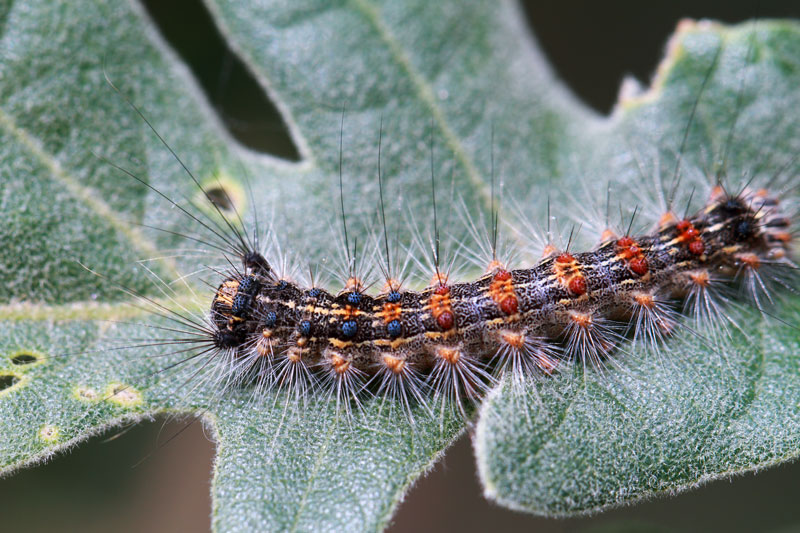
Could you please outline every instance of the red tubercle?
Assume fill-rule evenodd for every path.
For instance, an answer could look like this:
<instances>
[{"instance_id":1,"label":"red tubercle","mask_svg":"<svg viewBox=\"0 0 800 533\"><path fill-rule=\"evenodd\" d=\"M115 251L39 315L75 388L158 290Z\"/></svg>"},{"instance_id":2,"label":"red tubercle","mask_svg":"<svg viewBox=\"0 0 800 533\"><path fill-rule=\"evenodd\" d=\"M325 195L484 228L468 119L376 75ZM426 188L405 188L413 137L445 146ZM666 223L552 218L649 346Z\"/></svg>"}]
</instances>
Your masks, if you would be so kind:
<instances>
[{"instance_id":1,"label":"red tubercle","mask_svg":"<svg viewBox=\"0 0 800 533\"><path fill-rule=\"evenodd\" d=\"M648 271L649 267L646 258L635 258L629 262L629 267L632 272L640 276L645 275Z\"/></svg>"},{"instance_id":2,"label":"red tubercle","mask_svg":"<svg viewBox=\"0 0 800 533\"><path fill-rule=\"evenodd\" d=\"M626 262L631 272L640 276L645 275L648 271L648 265L647 260L641 248L635 240L628 235L619 239L616 244L620 258Z\"/></svg>"},{"instance_id":3,"label":"red tubercle","mask_svg":"<svg viewBox=\"0 0 800 533\"><path fill-rule=\"evenodd\" d=\"M506 270L499 270L494 275L488 291L490 296L495 302L503 313L510 315L516 314L518 309L518 301L514 290L512 273Z\"/></svg>"},{"instance_id":4,"label":"red tubercle","mask_svg":"<svg viewBox=\"0 0 800 533\"><path fill-rule=\"evenodd\" d=\"M436 319L438 326L443 330L447 330L451 329L454 325L454 317L452 313L448 311L444 311L437 316Z\"/></svg>"},{"instance_id":5,"label":"red tubercle","mask_svg":"<svg viewBox=\"0 0 800 533\"><path fill-rule=\"evenodd\" d=\"M571 263L575 261L575 259L571 254L567 253L562 253L556 258L556 262L558 263L565 264Z\"/></svg>"},{"instance_id":6,"label":"red tubercle","mask_svg":"<svg viewBox=\"0 0 800 533\"><path fill-rule=\"evenodd\" d=\"M454 325L455 319L451 308L450 289L445 283L440 282L438 286L434 289L429 301L429 305L431 312L439 327L443 330L450 330Z\"/></svg>"},{"instance_id":7,"label":"red tubercle","mask_svg":"<svg viewBox=\"0 0 800 533\"><path fill-rule=\"evenodd\" d=\"M689 244L689 251L694 255L702 255L705 251L705 246L702 240L697 239L699 240L695 240Z\"/></svg>"},{"instance_id":8,"label":"red tubercle","mask_svg":"<svg viewBox=\"0 0 800 533\"><path fill-rule=\"evenodd\" d=\"M678 223L677 228L679 232L678 239L684 243L688 243L688 249L691 254L699 256L705 253L705 246L700 235L700 231L688 220L685 219Z\"/></svg>"},{"instance_id":9,"label":"red tubercle","mask_svg":"<svg viewBox=\"0 0 800 533\"><path fill-rule=\"evenodd\" d=\"M509 295L502 300L500 304L500 308L505 314L512 315L518 312L518 301L515 295Z\"/></svg>"},{"instance_id":10,"label":"red tubercle","mask_svg":"<svg viewBox=\"0 0 800 533\"><path fill-rule=\"evenodd\" d=\"M570 291L576 295L580 296L584 294L587 289L586 282L584 277L580 275L571 278L568 285Z\"/></svg>"},{"instance_id":11,"label":"red tubercle","mask_svg":"<svg viewBox=\"0 0 800 533\"><path fill-rule=\"evenodd\" d=\"M495 273L493 280L498 281L506 281L511 279L511 273L506 270L500 270Z\"/></svg>"},{"instance_id":12,"label":"red tubercle","mask_svg":"<svg viewBox=\"0 0 800 533\"><path fill-rule=\"evenodd\" d=\"M628 235L617 240L617 243L616 243L619 248L628 248L634 245L635 245L635 241L630 237Z\"/></svg>"}]
</instances>

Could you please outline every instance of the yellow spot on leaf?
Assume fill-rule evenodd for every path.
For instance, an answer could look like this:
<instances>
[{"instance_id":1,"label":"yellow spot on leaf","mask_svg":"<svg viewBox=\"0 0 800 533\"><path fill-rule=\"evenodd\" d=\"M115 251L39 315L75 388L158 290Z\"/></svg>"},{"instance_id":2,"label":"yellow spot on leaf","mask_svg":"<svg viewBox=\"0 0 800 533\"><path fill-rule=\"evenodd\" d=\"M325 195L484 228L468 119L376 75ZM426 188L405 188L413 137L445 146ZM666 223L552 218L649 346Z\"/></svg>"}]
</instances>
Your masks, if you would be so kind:
<instances>
[{"instance_id":1,"label":"yellow spot on leaf","mask_svg":"<svg viewBox=\"0 0 800 533\"><path fill-rule=\"evenodd\" d=\"M48 443L52 443L57 441L59 437L60 433L58 427L49 424L45 424L39 431L39 438L44 441Z\"/></svg>"},{"instance_id":2,"label":"yellow spot on leaf","mask_svg":"<svg viewBox=\"0 0 800 533\"><path fill-rule=\"evenodd\" d=\"M123 407L129 408L137 406L142 403L142 394L132 386L119 383L111 383L106 389L106 399L110 402Z\"/></svg>"}]
</instances>

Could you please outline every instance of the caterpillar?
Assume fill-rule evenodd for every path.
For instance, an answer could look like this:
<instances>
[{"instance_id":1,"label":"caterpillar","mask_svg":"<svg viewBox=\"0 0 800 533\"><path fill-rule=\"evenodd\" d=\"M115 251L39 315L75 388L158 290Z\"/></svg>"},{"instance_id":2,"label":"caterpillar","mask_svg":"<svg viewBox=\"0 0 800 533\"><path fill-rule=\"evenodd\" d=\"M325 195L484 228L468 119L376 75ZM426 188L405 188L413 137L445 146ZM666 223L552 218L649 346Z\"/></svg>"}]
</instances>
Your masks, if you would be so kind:
<instances>
[{"instance_id":1,"label":"caterpillar","mask_svg":"<svg viewBox=\"0 0 800 533\"><path fill-rule=\"evenodd\" d=\"M221 197L210 194L173 153L202 193L205 205L195 214L133 174L111 163L148 187L180 210L217 243L210 246L225 253L229 267L216 272L218 279L205 317L198 318L160 308L183 326L181 342L195 349L200 369L222 384L252 387L258 394L267 389L287 389L299 397L321 388L346 410L363 397L377 395L401 404L411 418L411 406L443 398L461 410L479 399L508 371L515 383L556 373L575 362L598 369L614 362L626 338L657 351L687 314L702 322L693 330L698 335L726 320L717 291L741 286L748 300L765 313L777 287L793 291L797 268L792 259L793 236L792 215L779 201L780 191L748 183L736 189L720 178L710 184L706 205L692 215L675 213L672 198L652 231L636 235L631 230L634 214L625 233L603 228L600 245L580 253L547 240L540 262L519 266L497 259L495 235L485 273L473 281L460 281L440 267L438 228L434 230L432 283L418 291L391 275L380 169L377 176L381 191L380 216L383 220L383 274L378 291L370 290L372 283L357 274L348 239L340 172L340 195L348 275L339 292L296 281L285 266L277 267L258 246L258 235L250 238L239 213L228 214L222 206L235 204L221 185ZM497 213L492 209L493 233L497 233Z\"/></svg>"},{"instance_id":2,"label":"caterpillar","mask_svg":"<svg viewBox=\"0 0 800 533\"><path fill-rule=\"evenodd\" d=\"M712 187L706 205L693 215L679 216L671 209L663 213L653 231L636 236L629 229L621 235L606 227L599 245L589 251L575 252L548 242L538 263L517 269L496 259L496 242L491 245L493 259L475 281L455 281L439 267L438 233L435 229L432 282L420 291L408 288L390 275L388 239L384 225L385 267L381 290L370 293L367 282L354 272L342 199L342 218L349 275L338 292L304 285L279 272L258 248L258 236L251 238L240 226L242 216L225 214L219 203L234 204L230 198L213 198L204 190L204 199L217 216L203 220L146 183L222 243L213 246L227 252L229 267L217 272L220 280L202 320L164 309L184 326L182 342L195 349L202 370L211 373L215 382L253 387L256 393L275 388L286 389L298 397L321 389L347 411L363 397L377 395L402 405L413 422L412 406L443 399L466 415L465 406L478 400L508 371L515 383L552 374L574 362L598 369L615 359L615 350L627 338L657 351L679 324L681 312L704 322L696 328L714 327L725 318L715 291L725 287L742 286L749 300L764 312L776 285L792 291L796 266L792 260L793 231L791 215L782 208L776 192L747 185L729 192L720 178ZM194 183L203 191L198 180L189 172ZM380 214L386 217L381 195Z\"/></svg>"},{"instance_id":3,"label":"caterpillar","mask_svg":"<svg viewBox=\"0 0 800 533\"><path fill-rule=\"evenodd\" d=\"M258 385L310 388L317 382L330 383L343 403L372 387L374 393L391 395L405 404L429 391L459 402L477 398L492 384L493 376L506 370L524 374L549 374L557 371L564 360L600 365L609 358L626 330L632 330L633 338L656 348L677 325L674 301L704 302L711 285L744 281L753 301L761 306L769 281L783 278L769 274L769 269L790 269L791 220L781 211L779 201L765 189L729 192L716 185L706 207L686 219L667 212L654 232L641 236L609 234L595 250L577 253L551 248L536 266L512 270L496 262L477 281L452 283L443 273L435 273L435 282L421 291L405 290L394 280L386 279L383 291L371 296L358 277L347 278L344 289L336 294L317 287L304 287L280 277L261 253L245 247L240 265L224 273L210 305L208 328L197 342L213 349L211 357L224 359L223 367L232 368Z\"/></svg>"}]
</instances>

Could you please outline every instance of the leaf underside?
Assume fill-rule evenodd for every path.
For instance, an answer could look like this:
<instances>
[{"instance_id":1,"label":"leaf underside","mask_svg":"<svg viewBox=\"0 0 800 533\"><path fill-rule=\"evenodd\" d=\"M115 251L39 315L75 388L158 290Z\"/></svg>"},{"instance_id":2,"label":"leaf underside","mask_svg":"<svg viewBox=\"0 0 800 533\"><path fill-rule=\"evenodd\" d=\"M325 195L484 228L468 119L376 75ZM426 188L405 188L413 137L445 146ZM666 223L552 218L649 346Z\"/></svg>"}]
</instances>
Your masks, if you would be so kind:
<instances>
[{"instance_id":1,"label":"leaf underside","mask_svg":"<svg viewBox=\"0 0 800 533\"><path fill-rule=\"evenodd\" d=\"M431 211L428 134L435 138L434 175L444 177L473 215L488 213L492 134L505 192L533 222L543 220L548 196L566 228L575 204L605 197L608 182L619 205L640 205L657 197L658 183L668 183L690 111L718 48L721 52L698 104L683 156L681 199L708 188L705 169L717 168L728 145L725 167L731 184L775 175L797 151L799 28L794 23L768 22L738 27L687 26L675 42L651 93L626 99L610 120L600 120L575 103L553 79L511 5L449 2L208 2L217 25L284 113L303 159L295 165L241 151L229 141L185 70L160 41L136 4L81 1L66 7L42 0L3 4L0 14L0 210L6 219L0 227L0 282L7 289L0 299L0 471L5 473L35 463L108 427L161 414L201 414L217 439L212 518L216 529L375 530L386 525L406 489L464 429L458 417L418 414L413 428L396 407L371 400L350 420L319 396L298 405L273 392L255 401L251 390L186 382L185 372L156 372L182 359L169 346L119 350L125 340L153 338L152 317L127 303L125 294L88 268L132 289L164 298L148 269L168 282L208 264L201 245L141 225L195 233L197 229L162 199L102 160L123 166L178 201L197 199L197 191L172 157L106 81L104 71L143 112L203 184L220 175L240 184L248 176L255 200L244 209L272 222L282 242L308 265L336 255L340 112L345 102L344 162L349 231L366 243L375 227L377 134L383 119L382 171L390 198L403 196L404 206L389 209L391 234L408 240L412 223L427 229ZM620 367L570 371L519 391L504 383L481 407L474 436L480 473L488 495L509 506L546 514L579 513L794 458L800 436L800 393L797 330L749 309L730 311L740 327L719 347L688 333L677 334L658 355L627 347L619 353ZM789 297L769 311L790 324L798 324L798 301ZM170 286L200 314L206 303L179 283ZM21 352L39 359L20 365Z\"/></svg>"}]
</instances>

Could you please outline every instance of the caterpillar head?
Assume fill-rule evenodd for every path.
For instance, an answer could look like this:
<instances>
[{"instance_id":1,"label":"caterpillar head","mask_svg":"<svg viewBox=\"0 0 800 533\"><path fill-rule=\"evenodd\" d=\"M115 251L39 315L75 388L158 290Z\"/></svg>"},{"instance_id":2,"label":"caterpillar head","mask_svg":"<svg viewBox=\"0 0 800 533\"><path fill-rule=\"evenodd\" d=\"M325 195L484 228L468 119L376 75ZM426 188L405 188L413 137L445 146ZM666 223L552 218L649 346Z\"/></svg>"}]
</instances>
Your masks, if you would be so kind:
<instances>
[{"instance_id":1,"label":"caterpillar head","mask_svg":"<svg viewBox=\"0 0 800 533\"><path fill-rule=\"evenodd\" d=\"M215 327L214 343L220 348L232 348L240 345L245 339L250 328L249 324L255 296L259 289L260 283L257 277L252 275L235 275L224 280L218 288L211 305L211 319Z\"/></svg>"},{"instance_id":2,"label":"caterpillar head","mask_svg":"<svg viewBox=\"0 0 800 533\"><path fill-rule=\"evenodd\" d=\"M764 260L788 260L791 242L790 219L780 208L778 199L764 190L754 191L748 188L736 196L726 195L715 200L706 208L707 218L706 222L707 230L723 245L722 252L731 258L730 266L741 267L743 256L749 266L760 264ZM748 250L746 254L740 252Z\"/></svg>"}]
</instances>

